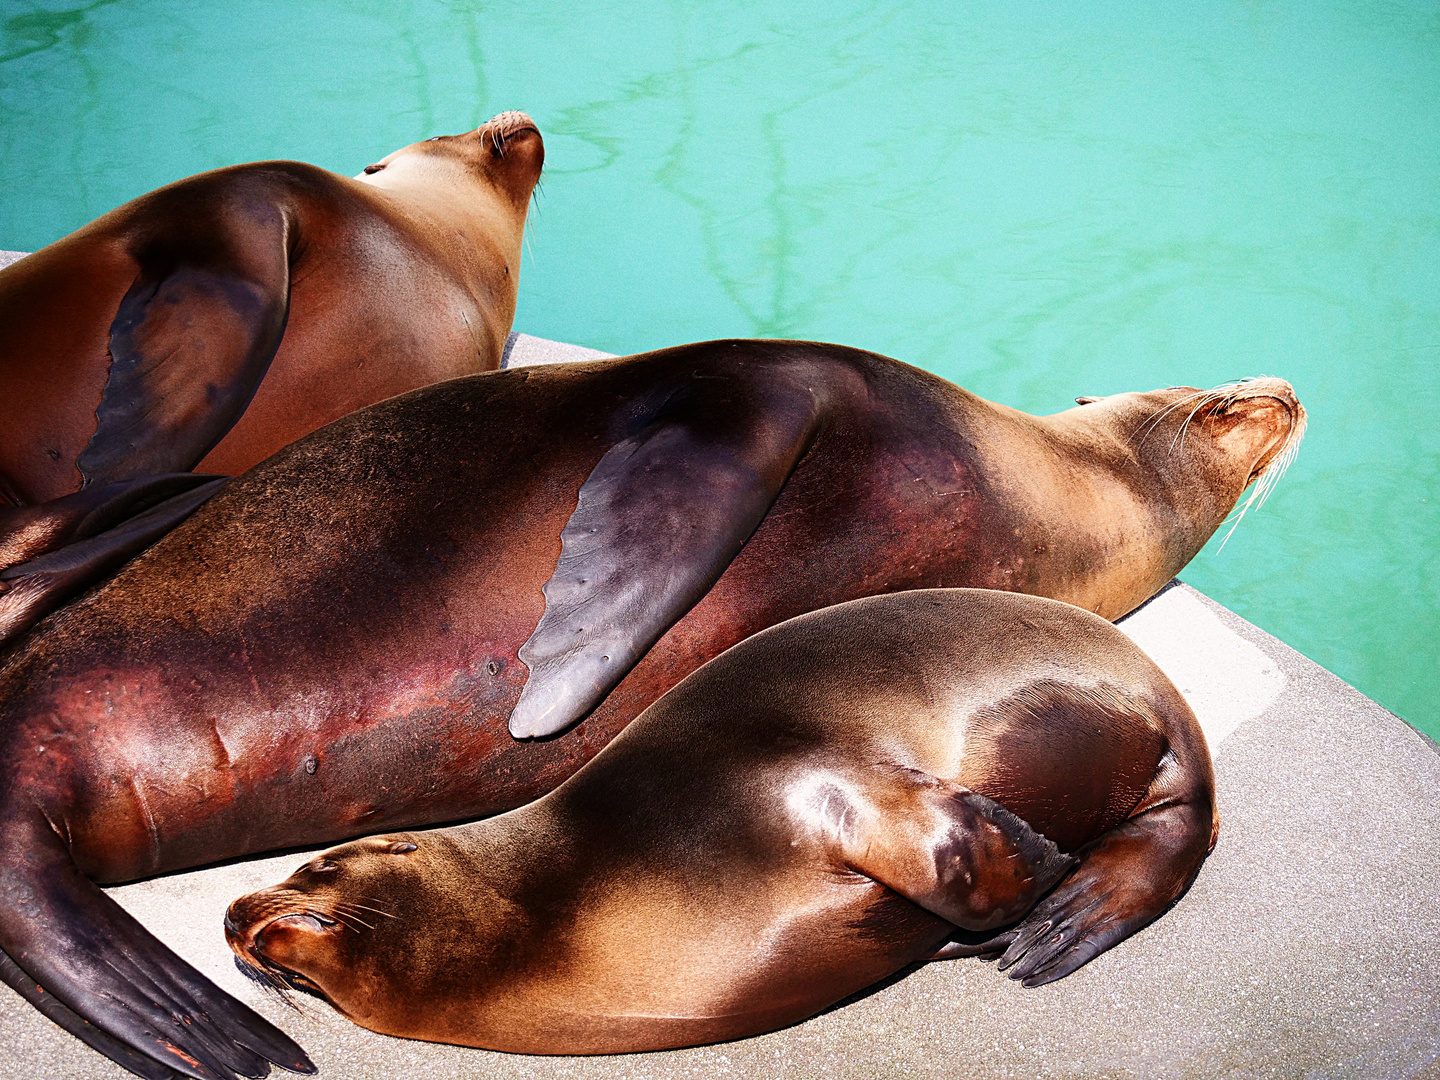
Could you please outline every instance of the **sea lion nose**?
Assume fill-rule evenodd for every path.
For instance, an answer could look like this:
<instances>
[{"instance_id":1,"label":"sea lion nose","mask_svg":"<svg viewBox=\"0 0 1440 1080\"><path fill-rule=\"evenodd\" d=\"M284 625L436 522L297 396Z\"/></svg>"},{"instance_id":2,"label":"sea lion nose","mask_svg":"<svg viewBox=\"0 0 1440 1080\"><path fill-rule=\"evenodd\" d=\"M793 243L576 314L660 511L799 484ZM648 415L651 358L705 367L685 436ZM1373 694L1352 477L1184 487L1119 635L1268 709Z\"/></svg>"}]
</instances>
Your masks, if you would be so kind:
<instances>
[{"instance_id":1,"label":"sea lion nose","mask_svg":"<svg viewBox=\"0 0 1440 1080\"><path fill-rule=\"evenodd\" d=\"M233 946L244 946L249 944L247 930L256 924L250 904L251 896L245 896L236 900L226 909L223 919L223 925L227 940Z\"/></svg>"},{"instance_id":2,"label":"sea lion nose","mask_svg":"<svg viewBox=\"0 0 1440 1080\"><path fill-rule=\"evenodd\" d=\"M495 137L504 138L521 130L528 129L538 130L537 124L526 113L516 110L511 110L498 113L482 127L489 130Z\"/></svg>"},{"instance_id":3,"label":"sea lion nose","mask_svg":"<svg viewBox=\"0 0 1440 1080\"><path fill-rule=\"evenodd\" d=\"M1244 381L1239 398L1244 399L1266 397L1274 398L1292 411L1299 408L1298 397L1292 385L1282 378L1263 376Z\"/></svg>"}]
</instances>

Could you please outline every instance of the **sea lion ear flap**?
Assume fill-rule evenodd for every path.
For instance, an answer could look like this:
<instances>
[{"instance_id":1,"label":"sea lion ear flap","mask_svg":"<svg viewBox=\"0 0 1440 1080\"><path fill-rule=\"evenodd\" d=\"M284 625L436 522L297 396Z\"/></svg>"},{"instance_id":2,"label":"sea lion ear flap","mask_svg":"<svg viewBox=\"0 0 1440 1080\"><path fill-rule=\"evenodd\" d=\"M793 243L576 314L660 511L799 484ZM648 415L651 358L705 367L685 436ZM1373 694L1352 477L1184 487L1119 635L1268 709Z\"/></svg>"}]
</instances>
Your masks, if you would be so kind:
<instances>
[{"instance_id":1,"label":"sea lion ear flap","mask_svg":"<svg viewBox=\"0 0 1440 1080\"><path fill-rule=\"evenodd\" d=\"M76 463L87 485L191 469L226 434L247 408L280 344L288 312L289 272L284 220L278 215L264 225L248 222L257 235L184 236L183 247L160 240L138 256L142 270L122 300L110 330L111 367L97 413L98 427ZM177 222L176 228L196 229L195 222ZM215 215L223 223L227 215L222 207Z\"/></svg>"},{"instance_id":2,"label":"sea lion ear flap","mask_svg":"<svg viewBox=\"0 0 1440 1080\"><path fill-rule=\"evenodd\" d=\"M561 535L562 550L554 573L544 587L545 610L533 634L518 653L531 672L508 726L514 738L535 738L559 734L583 718L613 689L658 639L709 590L759 524L815 435L820 407L812 391L800 384L736 385L729 380L707 380L637 433L609 449L580 489L577 507Z\"/></svg>"}]
</instances>

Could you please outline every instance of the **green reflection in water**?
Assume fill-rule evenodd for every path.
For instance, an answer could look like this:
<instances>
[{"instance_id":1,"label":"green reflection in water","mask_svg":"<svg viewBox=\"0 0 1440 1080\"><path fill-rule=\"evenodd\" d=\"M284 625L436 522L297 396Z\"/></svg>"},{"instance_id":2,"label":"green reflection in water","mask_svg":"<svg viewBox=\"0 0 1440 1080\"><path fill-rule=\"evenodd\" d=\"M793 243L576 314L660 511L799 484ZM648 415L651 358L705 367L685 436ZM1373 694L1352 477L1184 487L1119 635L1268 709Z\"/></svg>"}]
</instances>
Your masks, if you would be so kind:
<instances>
[{"instance_id":1,"label":"green reflection in water","mask_svg":"<svg viewBox=\"0 0 1440 1080\"><path fill-rule=\"evenodd\" d=\"M1312 416L1311 434L1294 468L1261 514L1250 516L1222 552L1214 542L1185 577L1438 736L1440 482L1440 11L1433 2L1225 2L1186 6L911 3L533 4L375 0L202 6L150 0L71 6L8 0L0 26L0 138L9 180L0 213L0 247L37 247L134 195L200 169L268 157L298 157L350 174L407 141L470 128L500 109L526 108L546 133L549 166L531 227L518 327L620 353L721 335L804 336L869 347L927 367L988 397L1038 412L1062 409L1073 396L1275 373L1294 381Z\"/></svg>"}]
</instances>

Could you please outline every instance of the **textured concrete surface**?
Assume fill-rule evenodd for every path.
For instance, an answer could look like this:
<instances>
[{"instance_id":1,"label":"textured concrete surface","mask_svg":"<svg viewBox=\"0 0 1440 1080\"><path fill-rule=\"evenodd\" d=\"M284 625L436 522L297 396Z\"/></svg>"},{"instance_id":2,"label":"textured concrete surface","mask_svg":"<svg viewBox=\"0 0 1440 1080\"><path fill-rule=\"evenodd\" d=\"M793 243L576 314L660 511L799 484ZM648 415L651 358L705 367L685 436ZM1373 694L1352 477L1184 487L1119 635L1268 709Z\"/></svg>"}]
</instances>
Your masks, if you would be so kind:
<instances>
[{"instance_id":1,"label":"textured concrete surface","mask_svg":"<svg viewBox=\"0 0 1440 1080\"><path fill-rule=\"evenodd\" d=\"M28 253L15 251L0 250L0 270L21 258Z\"/></svg>"},{"instance_id":2,"label":"textured concrete surface","mask_svg":"<svg viewBox=\"0 0 1440 1080\"><path fill-rule=\"evenodd\" d=\"M500 366L504 368L611 358L613 354L570 344L552 341L513 331L508 337Z\"/></svg>"},{"instance_id":3,"label":"textured concrete surface","mask_svg":"<svg viewBox=\"0 0 1440 1080\"><path fill-rule=\"evenodd\" d=\"M1186 586L1169 587L1121 625L1180 686L1201 719L1215 755L1222 822L1220 842L1191 891L1161 920L1060 983L1028 992L977 960L926 965L828 1013L781 1032L716 1047L606 1058L529 1058L373 1036L309 1000L294 1012L235 972L220 929L221 913L233 897L283 878L305 858L301 853L246 861L116 888L110 893L190 962L283 1027L307 1048L326 1078L571 1078L796 1077L1137 1078L1440 1078L1440 753L1424 736L1329 673ZM0 988L0 1078L128 1076L51 1025L7 990ZM546 362L577 354L520 334L510 348L511 363Z\"/></svg>"}]
</instances>

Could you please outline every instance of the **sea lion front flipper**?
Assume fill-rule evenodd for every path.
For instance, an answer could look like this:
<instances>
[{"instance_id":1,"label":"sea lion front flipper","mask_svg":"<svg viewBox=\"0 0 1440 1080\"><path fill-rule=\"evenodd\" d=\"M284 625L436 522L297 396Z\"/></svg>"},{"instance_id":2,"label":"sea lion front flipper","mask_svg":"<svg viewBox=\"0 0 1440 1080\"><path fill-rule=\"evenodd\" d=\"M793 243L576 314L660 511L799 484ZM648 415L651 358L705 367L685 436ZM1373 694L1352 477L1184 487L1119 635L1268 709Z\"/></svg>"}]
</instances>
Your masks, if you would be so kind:
<instances>
[{"instance_id":1,"label":"sea lion front flipper","mask_svg":"<svg viewBox=\"0 0 1440 1080\"><path fill-rule=\"evenodd\" d=\"M201 1080L231 1080L235 1076L265 1076L270 1062L295 1072L314 1073L315 1067L295 1043L258 1014L225 993L170 951L79 871L60 837L42 820L24 824L10 822L0 852L0 946L22 972L73 1015L177 1073ZM98 1039L90 1044L105 1053L108 1044Z\"/></svg>"},{"instance_id":2,"label":"sea lion front flipper","mask_svg":"<svg viewBox=\"0 0 1440 1080\"><path fill-rule=\"evenodd\" d=\"M896 781L877 789L870 785L863 800L854 801L842 797L836 805L852 804L837 820L843 860L852 869L879 882L927 910L966 930L987 930L1014 922L1074 866L1074 860L997 802L961 786L911 769L896 769Z\"/></svg>"},{"instance_id":3,"label":"sea lion front flipper","mask_svg":"<svg viewBox=\"0 0 1440 1080\"><path fill-rule=\"evenodd\" d=\"M121 302L110 329L111 365L97 412L98 426L76 463L86 486L147 475L190 470L225 435L248 406L280 344L289 310L289 259L286 221L280 209L257 204L180 215L164 238L149 242L135 255L142 269Z\"/></svg>"},{"instance_id":4,"label":"sea lion front flipper","mask_svg":"<svg viewBox=\"0 0 1440 1080\"><path fill-rule=\"evenodd\" d=\"M531 673L508 723L516 739L557 735L583 718L618 684L650 647L710 589L757 527L814 437L821 407L812 389L779 376L759 387L753 382L718 378L697 384L635 435L616 444L601 459L580 489L577 506L561 535L562 549L554 573L544 587L545 609L534 632L518 652Z\"/></svg>"},{"instance_id":5,"label":"sea lion front flipper","mask_svg":"<svg viewBox=\"0 0 1440 1080\"><path fill-rule=\"evenodd\" d=\"M1076 852L1080 865L1016 927L975 949L985 955L1005 947L998 966L1027 987L1036 987L1062 978L1159 917L1188 890L1208 852L1213 834L1213 819L1208 805L1186 802L1160 805L1127 820Z\"/></svg>"},{"instance_id":6,"label":"sea lion front flipper","mask_svg":"<svg viewBox=\"0 0 1440 1080\"><path fill-rule=\"evenodd\" d=\"M172 483L113 485L119 489L114 499L97 507L80 522L76 531L82 535L91 528L103 530L0 572L0 649L73 596L113 572L171 530L222 488L229 478L184 473ZM146 499L160 499L144 509ZM125 519L126 511L135 514Z\"/></svg>"}]
</instances>

